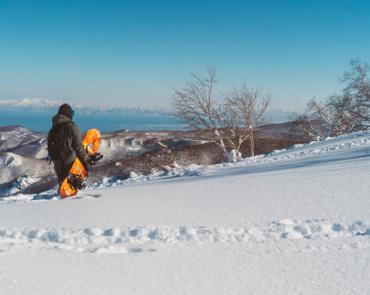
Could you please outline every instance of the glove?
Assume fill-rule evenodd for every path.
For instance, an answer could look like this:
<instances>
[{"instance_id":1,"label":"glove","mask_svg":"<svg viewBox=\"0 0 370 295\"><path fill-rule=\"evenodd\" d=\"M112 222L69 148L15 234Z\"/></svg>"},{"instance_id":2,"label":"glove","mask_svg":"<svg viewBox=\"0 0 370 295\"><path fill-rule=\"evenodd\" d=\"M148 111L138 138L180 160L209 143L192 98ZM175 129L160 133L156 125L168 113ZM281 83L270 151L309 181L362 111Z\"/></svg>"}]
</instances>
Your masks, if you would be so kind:
<instances>
[{"instance_id":1,"label":"glove","mask_svg":"<svg viewBox=\"0 0 370 295\"><path fill-rule=\"evenodd\" d=\"M88 160L88 164L93 166L94 165L103 158L103 155L99 153L95 153L97 154L91 155L89 156L87 162Z\"/></svg>"}]
</instances>

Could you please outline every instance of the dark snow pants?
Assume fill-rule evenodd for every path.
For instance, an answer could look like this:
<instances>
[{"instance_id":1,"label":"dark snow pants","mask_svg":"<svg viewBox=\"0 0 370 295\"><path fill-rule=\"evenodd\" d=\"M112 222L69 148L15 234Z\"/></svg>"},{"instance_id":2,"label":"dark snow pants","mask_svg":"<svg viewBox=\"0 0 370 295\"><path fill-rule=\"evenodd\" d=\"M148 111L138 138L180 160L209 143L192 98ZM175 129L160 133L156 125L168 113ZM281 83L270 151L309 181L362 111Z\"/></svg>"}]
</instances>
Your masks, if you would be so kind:
<instances>
[{"instance_id":1,"label":"dark snow pants","mask_svg":"<svg viewBox=\"0 0 370 295\"><path fill-rule=\"evenodd\" d=\"M61 185L66 177L68 176L69 170L70 170L72 166L74 161L68 164L64 163L64 161L60 160L55 160L53 161L54 165L54 169L57 176L59 185Z\"/></svg>"}]
</instances>

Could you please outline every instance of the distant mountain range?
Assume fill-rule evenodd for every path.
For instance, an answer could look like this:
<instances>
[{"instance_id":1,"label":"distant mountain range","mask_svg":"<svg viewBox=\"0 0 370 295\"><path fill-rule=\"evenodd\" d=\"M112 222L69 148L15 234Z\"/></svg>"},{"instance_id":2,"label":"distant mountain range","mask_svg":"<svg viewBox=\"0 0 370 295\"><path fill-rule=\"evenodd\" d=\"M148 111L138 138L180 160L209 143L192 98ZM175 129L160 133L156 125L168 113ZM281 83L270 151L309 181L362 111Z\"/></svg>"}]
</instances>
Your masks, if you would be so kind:
<instances>
[{"instance_id":1,"label":"distant mountain range","mask_svg":"<svg viewBox=\"0 0 370 295\"><path fill-rule=\"evenodd\" d=\"M84 104L82 103L68 102L73 108L81 113L89 114L90 113L110 113L132 115L151 115L170 114L169 110L153 108L131 107L124 106L106 105ZM61 104L65 103L67 101L57 100L52 100L36 98L25 98L21 99L0 100L0 108L4 110L5 108L12 109L26 110L39 111L51 111L55 112Z\"/></svg>"},{"instance_id":2,"label":"distant mountain range","mask_svg":"<svg viewBox=\"0 0 370 295\"><path fill-rule=\"evenodd\" d=\"M133 116L141 115L140 116L146 115L150 116L171 115L171 110L163 108L134 107L111 105L101 105L77 103L73 102L67 102L76 110L80 113L87 114L93 113L108 114L119 114ZM60 105L66 101L59 100L52 100L36 98L24 98L22 99L18 99L0 100L0 109L3 110L9 109L14 110L25 110L36 111L55 112ZM293 120L298 114L284 109L274 109L266 111L266 121L273 123L279 123Z\"/></svg>"}]
</instances>

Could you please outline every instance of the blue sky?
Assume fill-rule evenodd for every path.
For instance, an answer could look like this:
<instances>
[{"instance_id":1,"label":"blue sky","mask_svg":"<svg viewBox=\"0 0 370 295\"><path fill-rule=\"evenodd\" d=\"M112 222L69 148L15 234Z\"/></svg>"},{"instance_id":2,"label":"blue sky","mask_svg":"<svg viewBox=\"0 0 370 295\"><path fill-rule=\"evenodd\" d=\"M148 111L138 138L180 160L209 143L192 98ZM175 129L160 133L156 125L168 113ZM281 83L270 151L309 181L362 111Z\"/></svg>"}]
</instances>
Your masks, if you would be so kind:
<instances>
[{"instance_id":1,"label":"blue sky","mask_svg":"<svg viewBox=\"0 0 370 295\"><path fill-rule=\"evenodd\" d=\"M283 108L293 110L302 110L307 101L313 97L324 98L341 87L337 79L349 68L349 59L358 57L370 63L370 1L331 0L325 1L245 1L193 1L165 1L161 0L151 1L67 1L44 1L0 0L0 99L35 97L96 103L104 103L137 106L168 106L174 87L181 87L192 72L202 73L207 66L212 65L218 68L221 91L236 86L245 81L252 87L262 87L271 92L274 101L273 108Z\"/></svg>"}]
</instances>

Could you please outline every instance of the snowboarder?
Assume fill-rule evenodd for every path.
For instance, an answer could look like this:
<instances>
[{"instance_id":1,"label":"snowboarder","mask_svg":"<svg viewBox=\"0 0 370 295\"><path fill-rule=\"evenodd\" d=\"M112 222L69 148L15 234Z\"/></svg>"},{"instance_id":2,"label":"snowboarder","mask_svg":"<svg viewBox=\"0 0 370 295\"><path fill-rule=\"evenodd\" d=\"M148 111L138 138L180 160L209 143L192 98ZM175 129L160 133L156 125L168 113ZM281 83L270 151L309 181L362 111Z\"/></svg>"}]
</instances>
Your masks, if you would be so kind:
<instances>
[{"instance_id":1,"label":"snowboarder","mask_svg":"<svg viewBox=\"0 0 370 295\"><path fill-rule=\"evenodd\" d=\"M54 169L58 179L59 187L68 175L73 163L77 157L86 169L88 172L89 164L89 158L82 144L82 134L76 123L72 121L74 112L70 105L66 104L62 104L59 108L58 112L52 119L52 127L48 134L48 150L49 158L54 162Z\"/></svg>"}]
</instances>

